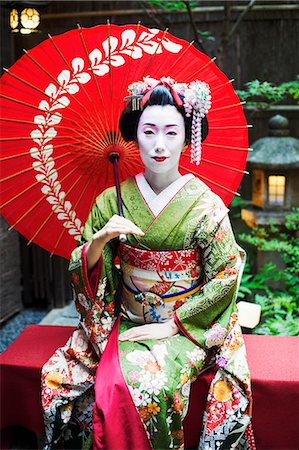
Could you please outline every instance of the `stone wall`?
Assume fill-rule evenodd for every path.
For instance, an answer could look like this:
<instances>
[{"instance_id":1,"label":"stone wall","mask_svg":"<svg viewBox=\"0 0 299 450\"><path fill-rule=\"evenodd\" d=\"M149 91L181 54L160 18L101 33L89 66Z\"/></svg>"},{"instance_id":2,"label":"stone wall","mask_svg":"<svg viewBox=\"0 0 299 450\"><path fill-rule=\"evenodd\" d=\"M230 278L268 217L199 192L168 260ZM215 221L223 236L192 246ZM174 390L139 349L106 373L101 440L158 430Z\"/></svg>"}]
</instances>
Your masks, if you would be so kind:
<instances>
[{"instance_id":1,"label":"stone wall","mask_svg":"<svg viewBox=\"0 0 299 450\"><path fill-rule=\"evenodd\" d=\"M22 302L21 287L20 255L19 234L13 230L8 232L8 225L4 218L0 215L0 323L1 323L23 308Z\"/></svg>"}]
</instances>

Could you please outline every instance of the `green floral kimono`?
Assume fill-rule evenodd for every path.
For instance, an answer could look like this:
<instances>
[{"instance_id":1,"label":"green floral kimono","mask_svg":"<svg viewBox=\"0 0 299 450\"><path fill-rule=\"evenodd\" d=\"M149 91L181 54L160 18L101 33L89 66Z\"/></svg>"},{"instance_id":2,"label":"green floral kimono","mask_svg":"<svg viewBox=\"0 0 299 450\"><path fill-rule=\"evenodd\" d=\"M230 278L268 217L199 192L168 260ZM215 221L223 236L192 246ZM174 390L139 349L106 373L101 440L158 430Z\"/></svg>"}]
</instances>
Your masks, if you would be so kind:
<instances>
[{"instance_id":1,"label":"green floral kimono","mask_svg":"<svg viewBox=\"0 0 299 450\"><path fill-rule=\"evenodd\" d=\"M207 368L214 364L218 369L209 390L199 449L255 449L250 420L251 410L250 380L244 343L238 321L235 299L244 263L244 253L235 241L228 217L228 210L219 197L198 179L189 175L181 178L179 183L170 187L162 198L150 198L149 188L140 174L123 182L121 186L124 215L145 232L144 238L128 234L126 246L120 251L118 239L113 240L104 247L101 259L91 275L86 273L86 243L118 211L115 188L110 188L98 197L85 225L81 245L73 252L70 264L76 305L82 319L70 339L63 348L58 349L44 367L42 377L42 394L47 440L46 448L81 448L92 428L92 405L94 401L94 384L96 369L105 348L115 320L116 296L121 298L122 308L119 333L139 323L162 322L173 317L180 331L178 335L165 339L118 343L118 353L122 373L151 448L155 449L184 448L183 420L187 413L191 383ZM157 305L140 301L138 310L128 299L138 300L144 289L161 302ZM167 269L167 253L177 258L177 264ZM146 275L150 272L160 277L160 282L150 280ZM144 258L152 253L159 258L153 265L153 258ZM118 254L121 269L114 263ZM94 448L105 448L97 445L94 437ZM127 448L135 449L133 441Z\"/></svg>"}]
</instances>

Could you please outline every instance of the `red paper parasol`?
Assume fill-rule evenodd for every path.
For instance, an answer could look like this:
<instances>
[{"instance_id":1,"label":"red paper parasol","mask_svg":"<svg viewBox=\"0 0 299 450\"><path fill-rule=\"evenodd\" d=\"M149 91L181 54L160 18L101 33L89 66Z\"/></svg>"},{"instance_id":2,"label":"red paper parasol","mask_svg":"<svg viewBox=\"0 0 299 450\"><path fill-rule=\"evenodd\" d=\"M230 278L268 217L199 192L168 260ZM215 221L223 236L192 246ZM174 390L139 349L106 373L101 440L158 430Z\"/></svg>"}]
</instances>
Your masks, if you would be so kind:
<instances>
[{"instance_id":1,"label":"red paper parasol","mask_svg":"<svg viewBox=\"0 0 299 450\"><path fill-rule=\"evenodd\" d=\"M7 221L30 241L39 245L51 252L68 258L82 232L83 225L95 199L105 188L114 184L113 170L109 161L109 152L116 150L120 154L119 165L120 181L143 170L138 150L133 143L124 143L118 131L118 120L123 108L128 85L147 75L158 79L163 76L170 76L178 82L189 82L198 78L211 86L212 106L208 114L209 134L203 145L201 165L191 165L188 151L182 155L180 168L182 173L191 172L200 178L228 204L234 196L244 173L248 147L247 126L241 104L229 81L209 57L195 49L192 45L165 32L136 25L118 26L107 24L88 29L79 28L47 40L25 54L1 79L1 211Z\"/></svg>"}]
</instances>

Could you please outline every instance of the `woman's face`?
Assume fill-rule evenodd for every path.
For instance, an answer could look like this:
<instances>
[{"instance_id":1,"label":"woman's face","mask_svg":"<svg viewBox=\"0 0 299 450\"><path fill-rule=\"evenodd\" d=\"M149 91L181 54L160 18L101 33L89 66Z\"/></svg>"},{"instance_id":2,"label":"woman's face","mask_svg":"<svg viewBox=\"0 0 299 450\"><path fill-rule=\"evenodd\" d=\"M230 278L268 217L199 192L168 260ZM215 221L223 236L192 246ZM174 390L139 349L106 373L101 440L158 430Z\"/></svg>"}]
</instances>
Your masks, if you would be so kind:
<instances>
[{"instance_id":1,"label":"woman's face","mask_svg":"<svg viewBox=\"0 0 299 450\"><path fill-rule=\"evenodd\" d=\"M147 170L149 170L154 173L165 173L174 171L178 169L178 165L181 153L183 149L185 140L185 129L184 120L182 116L174 106L170 105L161 106L159 105L153 105L145 108L139 120L137 131L137 139L141 158Z\"/></svg>"}]
</instances>

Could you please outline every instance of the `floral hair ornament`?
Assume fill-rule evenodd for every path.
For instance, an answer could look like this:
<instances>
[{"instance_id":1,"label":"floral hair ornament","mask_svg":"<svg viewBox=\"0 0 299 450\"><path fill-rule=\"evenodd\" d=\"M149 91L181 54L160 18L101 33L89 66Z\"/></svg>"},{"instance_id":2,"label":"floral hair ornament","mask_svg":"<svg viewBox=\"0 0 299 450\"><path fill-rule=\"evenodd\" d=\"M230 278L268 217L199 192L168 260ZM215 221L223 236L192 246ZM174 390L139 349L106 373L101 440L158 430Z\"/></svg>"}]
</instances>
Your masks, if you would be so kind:
<instances>
[{"instance_id":1,"label":"floral hair ornament","mask_svg":"<svg viewBox=\"0 0 299 450\"><path fill-rule=\"evenodd\" d=\"M195 80L189 83L179 83L169 77L163 77L159 80L146 76L142 81L134 82L128 86L128 90L131 95L125 98L125 101L131 101L131 106L132 110L141 110L148 101L153 90L159 85L163 85L168 88L172 95L175 102L178 106L183 106L187 117L192 115L191 138L191 162L199 166L201 158L201 122L211 107L211 95L209 86L205 81Z\"/></svg>"}]
</instances>

